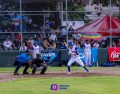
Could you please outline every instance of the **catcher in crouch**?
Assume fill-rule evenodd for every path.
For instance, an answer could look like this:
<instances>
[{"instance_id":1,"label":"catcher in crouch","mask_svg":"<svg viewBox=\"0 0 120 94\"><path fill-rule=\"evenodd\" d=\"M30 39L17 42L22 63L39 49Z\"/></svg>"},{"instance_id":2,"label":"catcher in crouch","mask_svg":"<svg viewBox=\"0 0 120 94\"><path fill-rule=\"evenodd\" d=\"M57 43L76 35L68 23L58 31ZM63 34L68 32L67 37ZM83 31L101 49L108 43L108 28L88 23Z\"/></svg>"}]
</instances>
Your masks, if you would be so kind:
<instances>
[{"instance_id":1,"label":"catcher in crouch","mask_svg":"<svg viewBox=\"0 0 120 94\"><path fill-rule=\"evenodd\" d=\"M40 54L37 54L37 58L36 58L31 62L32 74L35 74L36 70L41 70L40 74L44 74L47 69L47 65L46 65L45 61L43 61Z\"/></svg>"}]
</instances>

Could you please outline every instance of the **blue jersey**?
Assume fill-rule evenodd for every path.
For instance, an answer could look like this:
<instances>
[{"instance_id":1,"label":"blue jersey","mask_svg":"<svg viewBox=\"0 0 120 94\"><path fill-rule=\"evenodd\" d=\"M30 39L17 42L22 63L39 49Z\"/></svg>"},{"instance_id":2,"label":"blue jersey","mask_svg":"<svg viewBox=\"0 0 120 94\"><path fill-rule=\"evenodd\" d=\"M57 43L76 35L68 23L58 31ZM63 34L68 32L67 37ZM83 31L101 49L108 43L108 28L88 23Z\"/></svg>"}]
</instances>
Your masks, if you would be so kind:
<instances>
[{"instance_id":1,"label":"blue jersey","mask_svg":"<svg viewBox=\"0 0 120 94\"><path fill-rule=\"evenodd\" d=\"M21 63L26 63L30 60L30 56L25 54L24 52L23 54L21 54L17 57L17 61Z\"/></svg>"}]
</instances>

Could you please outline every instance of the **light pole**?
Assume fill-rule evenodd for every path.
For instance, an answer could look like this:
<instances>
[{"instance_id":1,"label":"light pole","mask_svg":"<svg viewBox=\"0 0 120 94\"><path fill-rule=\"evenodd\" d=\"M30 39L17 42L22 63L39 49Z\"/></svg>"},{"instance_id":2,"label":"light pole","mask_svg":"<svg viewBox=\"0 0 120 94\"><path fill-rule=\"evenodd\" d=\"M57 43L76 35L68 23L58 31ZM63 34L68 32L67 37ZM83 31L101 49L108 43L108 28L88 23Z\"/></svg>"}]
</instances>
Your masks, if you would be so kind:
<instances>
[{"instance_id":1,"label":"light pole","mask_svg":"<svg viewBox=\"0 0 120 94\"><path fill-rule=\"evenodd\" d=\"M112 46L112 19L111 6L111 0L109 0L109 4L110 2L109 6L110 18L110 30L109 28L110 34L110 42L109 46Z\"/></svg>"},{"instance_id":2,"label":"light pole","mask_svg":"<svg viewBox=\"0 0 120 94\"><path fill-rule=\"evenodd\" d=\"M22 45L22 40L23 42L22 35L22 0L20 0L20 29L21 41L21 47Z\"/></svg>"},{"instance_id":3,"label":"light pole","mask_svg":"<svg viewBox=\"0 0 120 94\"><path fill-rule=\"evenodd\" d=\"M66 34L66 39L68 45L68 0L66 0L66 29L67 33Z\"/></svg>"}]
</instances>

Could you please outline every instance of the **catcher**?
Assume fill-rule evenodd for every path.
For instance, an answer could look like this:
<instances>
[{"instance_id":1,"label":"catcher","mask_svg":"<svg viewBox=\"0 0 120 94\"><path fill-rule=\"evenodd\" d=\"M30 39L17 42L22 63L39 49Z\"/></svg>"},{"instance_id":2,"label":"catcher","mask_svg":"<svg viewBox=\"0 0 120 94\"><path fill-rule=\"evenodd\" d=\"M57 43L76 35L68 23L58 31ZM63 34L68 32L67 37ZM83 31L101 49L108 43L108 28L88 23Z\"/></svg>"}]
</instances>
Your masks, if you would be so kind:
<instances>
[{"instance_id":1,"label":"catcher","mask_svg":"<svg viewBox=\"0 0 120 94\"><path fill-rule=\"evenodd\" d=\"M44 74L47 69L47 65L46 65L45 61L43 61L40 54L37 54L37 58L36 58L31 62L31 66L30 66L32 69L32 74L35 74L36 70L41 70L40 74Z\"/></svg>"}]
</instances>

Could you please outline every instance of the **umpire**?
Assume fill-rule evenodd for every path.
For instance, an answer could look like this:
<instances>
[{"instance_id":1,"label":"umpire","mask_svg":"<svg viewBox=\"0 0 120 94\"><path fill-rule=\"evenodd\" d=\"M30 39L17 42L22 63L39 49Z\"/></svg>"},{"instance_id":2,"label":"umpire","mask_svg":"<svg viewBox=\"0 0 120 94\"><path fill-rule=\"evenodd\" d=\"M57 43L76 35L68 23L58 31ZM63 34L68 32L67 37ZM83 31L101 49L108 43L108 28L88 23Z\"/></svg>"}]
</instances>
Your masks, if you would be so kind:
<instances>
[{"instance_id":1,"label":"umpire","mask_svg":"<svg viewBox=\"0 0 120 94\"><path fill-rule=\"evenodd\" d=\"M23 69L23 74L29 74L27 71L29 67L30 56L30 52L27 50L26 49L25 53L23 53L17 56L14 63L14 66L16 66L16 68L14 72L14 75L19 75L18 71L21 66L25 66L24 71Z\"/></svg>"},{"instance_id":2,"label":"umpire","mask_svg":"<svg viewBox=\"0 0 120 94\"><path fill-rule=\"evenodd\" d=\"M45 60L44 62L41 58L41 55L39 54L37 54L37 58L35 58L32 62L32 74L35 74L36 70L37 68L37 70L41 70L40 74L44 74L47 69L47 64L46 66Z\"/></svg>"}]
</instances>

